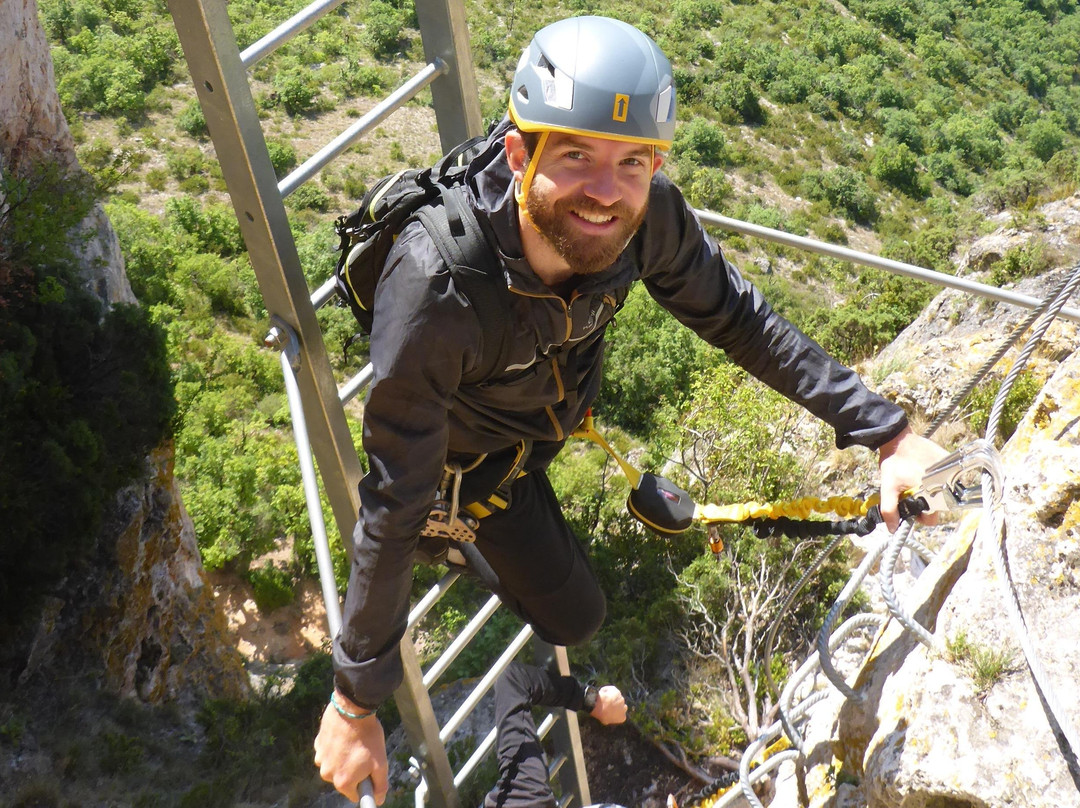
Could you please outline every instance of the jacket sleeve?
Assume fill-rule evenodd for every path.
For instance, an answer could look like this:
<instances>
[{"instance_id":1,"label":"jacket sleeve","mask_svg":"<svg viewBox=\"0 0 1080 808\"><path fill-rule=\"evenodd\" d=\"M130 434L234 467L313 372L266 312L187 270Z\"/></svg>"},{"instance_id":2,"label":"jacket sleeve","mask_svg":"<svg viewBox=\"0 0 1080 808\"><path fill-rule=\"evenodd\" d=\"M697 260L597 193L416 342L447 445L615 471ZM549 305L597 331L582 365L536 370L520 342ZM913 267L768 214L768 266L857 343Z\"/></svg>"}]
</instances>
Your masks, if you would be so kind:
<instances>
[{"instance_id":1,"label":"jacket sleeve","mask_svg":"<svg viewBox=\"0 0 1080 808\"><path fill-rule=\"evenodd\" d=\"M480 331L478 319L455 289L449 273L429 237L419 225L411 225L398 239L387 260L386 273L377 287L369 354L375 370L364 411L363 442L370 469L359 485L361 512L354 536L354 556L345 603L342 629L334 645L335 681L339 689L359 704L371 709L390 696L403 679L398 644L404 635L412 576L412 556L438 487L447 450L449 412L464 369L474 364Z\"/></svg>"},{"instance_id":2,"label":"jacket sleeve","mask_svg":"<svg viewBox=\"0 0 1080 808\"><path fill-rule=\"evenodd\" d=\"M496 694L496 712L536 705L551 707L560 707L573 710L581 710L584 706L585 687L574 677L555 675L540 667L514 661L507 668L497 685Z\"/></svg>"},{"instance_id":3,"label":"jacket sleeve","mask_svg":"<svg viewBox=\"0 0 1080 808\"><path fill-rule=\"evenodd\" d=\"M757 289L726 260L716 242L708 235L676 187L661 173L654 180L641 246L642 280L657 303L761 381L834 427L838 449L860 444L875 449L900 433L908 422L902 409L867 389L857 374L832 358L815 342L771 308Z\"/></svg>"}]
</instances>

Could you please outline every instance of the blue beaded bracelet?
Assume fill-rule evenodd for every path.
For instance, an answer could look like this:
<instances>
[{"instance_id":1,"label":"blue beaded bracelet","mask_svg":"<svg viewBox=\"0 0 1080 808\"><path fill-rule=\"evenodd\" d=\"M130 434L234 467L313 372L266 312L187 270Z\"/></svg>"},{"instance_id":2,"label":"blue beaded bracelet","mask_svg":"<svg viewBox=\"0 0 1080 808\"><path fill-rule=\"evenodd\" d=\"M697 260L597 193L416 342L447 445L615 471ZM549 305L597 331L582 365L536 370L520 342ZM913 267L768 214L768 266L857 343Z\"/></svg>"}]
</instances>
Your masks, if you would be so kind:
<instances>
[{"instance_id":1,"label":"blue beaded bracelet","mask_svg":"<svg viewBox=\"0 0 1080 808\"><path fill-rule=\"evenodd\" d=\"M336 691L332 691L330 699L330 703L334 707L338 714L347 719L359 720L373 715L374 711L365 710L361 713L354 713L347 710L339 704L336 698Z\"/></svg>"}]
</instances>

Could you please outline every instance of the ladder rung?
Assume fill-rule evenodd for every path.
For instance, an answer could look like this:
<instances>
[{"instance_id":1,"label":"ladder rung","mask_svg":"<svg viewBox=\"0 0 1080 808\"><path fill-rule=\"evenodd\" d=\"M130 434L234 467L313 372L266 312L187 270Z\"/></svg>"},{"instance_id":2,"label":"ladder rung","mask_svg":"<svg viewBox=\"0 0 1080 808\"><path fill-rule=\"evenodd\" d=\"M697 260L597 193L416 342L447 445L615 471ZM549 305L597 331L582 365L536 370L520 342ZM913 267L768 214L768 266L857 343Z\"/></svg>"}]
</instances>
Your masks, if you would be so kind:
<instances>
[{"instance_id":1,"label":"ladder rung","mask_svg":"<svg viewBox=\"0 0 1080 808\"><path fill-rule=\"evenodd\" d=\"M333 9L342 4L345 0L317 0L280 25L272 31L249 46L240 53L242 63L247 68L264 58L297 34L304 30Z\"/></svg>"},{"instance_id":2,"label":"ladder rung","mask_svg":"<svg viewBox=\"0 0 1080 808\"><path fill-rule=\"evenodd\" d=\"M567 760L566 754L562 753L553 758L548 767L548 776L549 780L555 777Z\"/></svg>"},{"instance_id":3,"label":"ladder rung","mask_svg":"<svg viewBox=\"0 0 1080 808\"><path fill-rule=\"evenodd\" d=\"M279 193L285 197L351 146L365 133L403 105L449 69L447 63L439 57L435 59L413 77L388 96L277 184Z\"/></svg>"},{"instance_id":4,"label":"ladder rung","mask_svg":"<svg viewBox=\"0 0 1080 808\"><path fill-rule=\"evenodd\" d=\"M438 659L429 671L423 674L423 684L428 690L450 666L502 604L497 595L492 595L485 604L469 622L464 629Z\"/></svg>"},{"instance_id":5,"label":"ladder rung","mask_svg":"<svg viewBox=\"0 0 1080 808\"><path fill-rule=\"evenodd\" d=\"M374 373L373 365L369 362L360 372L339 389L338 397L342 405L346 404L370 383Z\"/></svg>"}]
</instances>

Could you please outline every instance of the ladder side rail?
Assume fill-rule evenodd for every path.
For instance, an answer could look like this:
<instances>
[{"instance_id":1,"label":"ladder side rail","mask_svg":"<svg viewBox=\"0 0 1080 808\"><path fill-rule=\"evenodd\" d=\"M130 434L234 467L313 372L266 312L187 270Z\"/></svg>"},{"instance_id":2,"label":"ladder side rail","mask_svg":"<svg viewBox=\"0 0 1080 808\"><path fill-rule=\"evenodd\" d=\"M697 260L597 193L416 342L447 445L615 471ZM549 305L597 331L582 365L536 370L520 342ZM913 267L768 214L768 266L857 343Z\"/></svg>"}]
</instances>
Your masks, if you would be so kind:
<instances>
[{"instance_id":1,"label":"ladder side rail","mask_svg":"<svg viewBox=\"0 0 1080 808\"><path fill-rule=\"evenodd\" d=\"M280 360L293 426L310 525L311 525L322 594L325 606L330 636L336 638L342 623L339 593L336 584L317 479L294 363L299 361L299 344L295 334L281 320L273 325L266 342L280 342Z\"/></svg>"},{"instance_id":2,"label":"ladder side rail","mask_svg":"<svg viewBox=\"0 0 1080 808\"><path fill-rule=\"evenodd\" d=\"M243 50L239 55L245 68L249 68L316 22L328 13L343 4L346 0L316 0L276 27L270 32Z\"/></svg>"},{"instance_id":3,"label":"ladder side rail","mask_svg":"<svg viewBox=\"0 0 1080 808\"><path fill-rule=\"evenodd\" d=\"M414 0L426 60L430 63L441 58L448 66L448 72L432 84L432 99L442 148L444 154L463 141L482 133L483 128L463 0Z\"/></svg>"},{"instance_id":4,"label":"ladder side rail","mask_svg":"<svg viewBox=\"0 0 1080 808\"><path fill-rule=\"evenodd\" d=\"M359 512L360 463L347 424L300 262L247 79L223 0L169 0L169 7L209 129L228 190L267 310L293 329L300 339L297 379L312 446L341 536L351 559L351 537Z\"/></svg>"},{"instance_id":5,"label":"ladder side rail","mask_svg":"<svg viewBox=\"0 0 1080 808\"><path fill-rule=\"evenodd\" d=\"M1038 308L1044 301L1035 298L966 279L866 253L734 219L705 210L694 210L698 217L704 222L737 232L792 247L799 250L811 252L929 282L941 286L969 292L982 297L1030 309ZM1073 308L1062 308L1058 316L1080 324L1080 310Z\"/></svg>"},{"instance_id":6,"label":"ladder side rail","mask_svg":"<svg viewBox=\"0 0 1080 808\"><path fill-rule=\"evenodd\" d=\"M423 682L423 677L418 658L410 633L406 632L399 645L404 674L402 683L395 691L394 696L410 746L416 754L422 780L416 791L417 804L421 804L422 797L430 795L433 808L460 808L461 804L445 742L442 738L429 693Z\"/></svg>"},{"instance_id":7,"label":"ladder side rail","mask_svg":"<svg viewBox=\"0 0 1080 808\"><path fill-rule=\"evenodd\" d=\"M437 56L435 59L317 152L282 180L277 187L281 195L285 197L335 159L364 135L441 76L447 74L448 64Z\"/></svg>"}]
</instances>

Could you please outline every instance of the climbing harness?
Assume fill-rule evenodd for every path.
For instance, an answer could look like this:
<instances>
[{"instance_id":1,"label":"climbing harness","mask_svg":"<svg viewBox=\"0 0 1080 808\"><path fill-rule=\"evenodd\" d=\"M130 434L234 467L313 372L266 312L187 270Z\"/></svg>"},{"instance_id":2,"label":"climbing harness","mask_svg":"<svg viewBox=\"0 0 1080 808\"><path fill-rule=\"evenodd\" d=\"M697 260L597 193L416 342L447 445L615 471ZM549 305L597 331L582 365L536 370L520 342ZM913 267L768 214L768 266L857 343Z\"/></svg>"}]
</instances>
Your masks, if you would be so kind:
<instances>
[{"instance_id":1,"label":"climbing harness","mask_svg":"<svg viewBox=\"0 0 1080 808\"><path fill-rule=\"evenodd\" d=\"M430 553L433 563L441 563L445 557L442 545L448 542L475 542L479 521L497 511L507 509L511 502L511 487L514 481L525 474L524 466L531 452L532 440L523 439L510 449L494 454L481 454L463 467L460 462L448 462L444 467L444 472L426 523L421 533L421 543L436 548ZM471 482L467 476L472 473L481 478Z\"/></svg>"}]
</instances>

